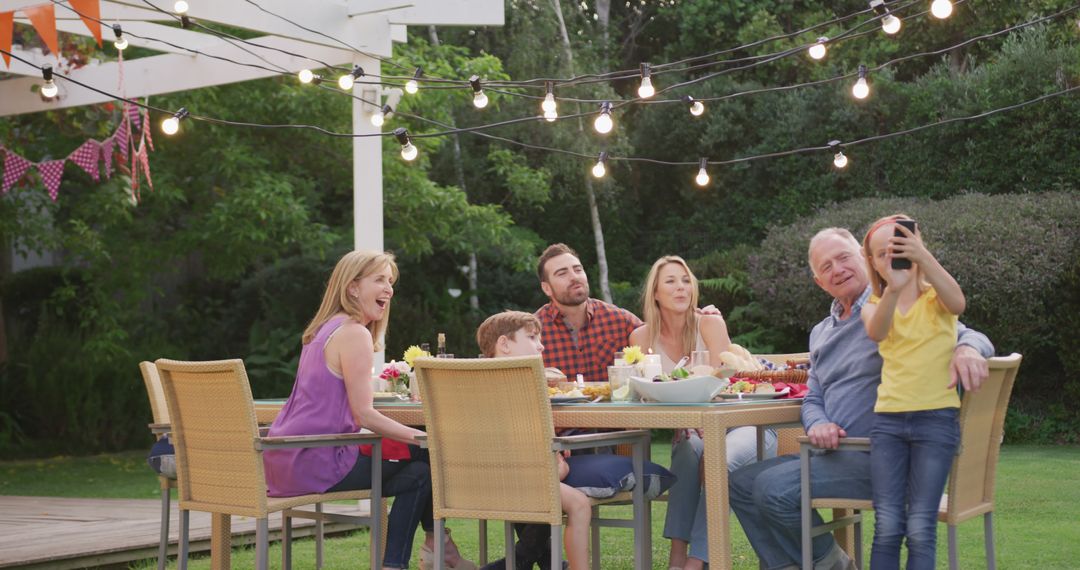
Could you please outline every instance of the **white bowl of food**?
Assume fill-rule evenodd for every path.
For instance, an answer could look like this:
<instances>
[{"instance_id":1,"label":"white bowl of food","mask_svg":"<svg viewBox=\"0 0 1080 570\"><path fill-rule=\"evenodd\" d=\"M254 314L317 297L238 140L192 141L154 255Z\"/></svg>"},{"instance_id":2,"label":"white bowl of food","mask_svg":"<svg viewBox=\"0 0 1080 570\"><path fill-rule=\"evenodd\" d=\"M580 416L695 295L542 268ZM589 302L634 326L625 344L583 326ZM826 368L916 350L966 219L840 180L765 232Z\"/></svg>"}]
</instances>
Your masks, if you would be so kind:
<instances>
[{"instance_id":1,"label":"white bowl of food","mask_svg":"<svg viewBox=\"0 0 1080 570\"><path fill-rule=\"evenodd\" d=\"M710 376L697 376L680 380L661 382L655 382L650 379L638 377L631 377L631 385L635 391L642 399L666 403L701 403L708 402L730 384L728 380Z\"/></svg>"}]
</instances>

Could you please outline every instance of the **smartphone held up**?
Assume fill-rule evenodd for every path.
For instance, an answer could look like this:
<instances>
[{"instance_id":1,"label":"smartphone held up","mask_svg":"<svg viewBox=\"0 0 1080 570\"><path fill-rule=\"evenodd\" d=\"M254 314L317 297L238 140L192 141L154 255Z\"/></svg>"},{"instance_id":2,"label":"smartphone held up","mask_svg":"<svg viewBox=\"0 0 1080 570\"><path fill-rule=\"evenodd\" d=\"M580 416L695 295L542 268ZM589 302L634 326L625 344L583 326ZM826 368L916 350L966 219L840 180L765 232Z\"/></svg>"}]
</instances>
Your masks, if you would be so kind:
<instances>
[{"instance_id":1,"label":"smartphone held up","mask_svg":"<svg viewBox=\"0 0 1080 570\"><path fill-rule=\"evenodd\" d=\"M910 270L912 266L911 260L905 257L892 257L891 262L891 268L898 270ZM916 232L916 223L914 220L902 219L896 221L896 225L902 225L913 234ZM905 237L899 228L894 230L894 237Z\"/></svg>"}]
</instances>

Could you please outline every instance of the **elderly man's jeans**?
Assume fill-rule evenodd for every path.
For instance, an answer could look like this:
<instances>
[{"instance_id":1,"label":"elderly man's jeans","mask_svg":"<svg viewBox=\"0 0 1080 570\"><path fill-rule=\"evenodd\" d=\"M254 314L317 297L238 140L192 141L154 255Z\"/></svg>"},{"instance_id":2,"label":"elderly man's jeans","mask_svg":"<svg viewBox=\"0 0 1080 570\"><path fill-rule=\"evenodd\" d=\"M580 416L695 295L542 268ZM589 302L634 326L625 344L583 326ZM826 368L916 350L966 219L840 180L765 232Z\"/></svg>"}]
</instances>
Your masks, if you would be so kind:
<instances>
[{"instance_id":1,"label":"elderly man's jeans","mask_svg":"<svg viewBox=\"0 0 1080 570\"><path fill-rule=\"evenodd\" d=\"M762 462L750 464L732 473L730 481L730 504L751 544L767 569L777 569L792 565L799 566L801 561L801 515L800 467L798 455L785 455ZM815 456L811 460L811 491L814 496L861 499L871 498L870 459L868 452L842 451ZM822 560L835 543L830 533L813 538L813 554L815 562ZM822 524L822 519L815 513L813 517L814 524Z\"/></svg>"},{"instance_id":2,"label":"elderly man's jeans","mask_svg":"<svg viewBox=\"0 0 1080 570\"><path fill-rule=\"evenodd\" d=\"M935 563L937 517L940 499L959 443L958 409L953 408L900 413L877 413L871 436L871 472L873 479L873 500L875 512L875 529L870 566L876 570L899 569L901 541L906 537L908 550L907 570L934 569Z\"/></svg>"}]
</instances>

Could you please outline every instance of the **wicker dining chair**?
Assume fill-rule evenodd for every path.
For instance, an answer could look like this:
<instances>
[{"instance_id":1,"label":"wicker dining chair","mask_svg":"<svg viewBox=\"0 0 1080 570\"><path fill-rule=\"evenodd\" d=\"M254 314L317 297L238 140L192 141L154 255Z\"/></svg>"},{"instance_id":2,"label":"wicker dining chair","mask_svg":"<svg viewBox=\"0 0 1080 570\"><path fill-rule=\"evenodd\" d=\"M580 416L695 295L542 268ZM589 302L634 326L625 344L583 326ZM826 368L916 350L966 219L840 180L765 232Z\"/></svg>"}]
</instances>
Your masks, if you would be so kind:
<instances>
[{"instance_id":1,"label":"wicker dining chair","mask_svg":"<svg viewBox=\"0 0 1080 570\"><path fill-rule=\"evenodd\" d=\"M643 467L650 434L643 429L555 438L547 385L540 356L484 359L453 359L419 358L414 363L422 397L432 469L434 510L437 537L441 535L446 519L456 518L505 521L507 568L515 567L513 522L549 524L552 528L552 568L562 568L562 520L556 453L562 450L633 444L634 489L604 500L592 499L593 504L632 500L634 512L635 569L651 568L650 526L643 489ZM443 541L436 539L435 568L443 568ZM592 544L593 552L598 552L599 544Z\"/></svg>"},{"instance_id":2,"label":"wicker dining chair","mask_svg":"<svg viewBox=\"0 0 1080 570\"><path fill-rule=\"evenodd\" d=\"M281 437L261 437L257 426L250 387L243 363L240 359L202 362L188 362L160 359L154 362L159 373L171 421L172 439L176 451L181 532L178 557L179 569L187 567L189 510L230 515L248 516L256 519L256 567L261 570L268 567L269 513L282 512L282 566L287 570L291 565L291 518L337 521L370 526L370 561L372 569L380 566L386 526L384 501L381 486L381 445L379 436L368 433L313 435ZM268 497L262 455L265 450L287 448L356 445L363 443L373 444L372 489L285 497ZM370 499L369 516L352 516L299 510L295 508L335 500L355 500Z\"/></svg>"},{"instance_id":3,"label":"wicker dining chair","mask_svg":"<svg viewBox=\"0 0 1080 570\"><path fill-rule=\"evenodd\" d=\"M950 471L947 486L939 507L938 520L947 524L949 569L958 569L958 560L956 527L959 523L983 514L985 551L989 570L996 568L993 526L994 495L997 465L1002 441L1005 416L1015 379L1022 359L1021 355L1014 353L1006 357L989 358L989 376L978 391L968 391L963 394L959 416L961 442ZM800 456L802 471L802 567L813 568L811 539L840 526L855 525L855 560L858 567L863 569L861 539L861 511L872 509L872 501L837 498L815 498L810 496L809 476L812 463L809 453L812 447L807 438L802 438ZM852 514L812 528L811 508L851 509ZM869 438L843 438L840 449L869 450Z\"/></svg>"},{"instance_id":4,"label":"wicker dining chair","mask_svg":"<svg viewBox=\"0 0 1080 570\"><path fill-rule=\"evenodd\" d=\"M153 362L143 361L139 365L151 408L153 421L149 428L158 440L167 436L169 429L169 419L168 410L159 374ZM169 537L169 530L171 515L171 490L177 487L177 480L159 473L158 478L161 497L161 512L160 533L158 555L158 570L164 570L167 564Z\"/></svg>"}]
</instances>

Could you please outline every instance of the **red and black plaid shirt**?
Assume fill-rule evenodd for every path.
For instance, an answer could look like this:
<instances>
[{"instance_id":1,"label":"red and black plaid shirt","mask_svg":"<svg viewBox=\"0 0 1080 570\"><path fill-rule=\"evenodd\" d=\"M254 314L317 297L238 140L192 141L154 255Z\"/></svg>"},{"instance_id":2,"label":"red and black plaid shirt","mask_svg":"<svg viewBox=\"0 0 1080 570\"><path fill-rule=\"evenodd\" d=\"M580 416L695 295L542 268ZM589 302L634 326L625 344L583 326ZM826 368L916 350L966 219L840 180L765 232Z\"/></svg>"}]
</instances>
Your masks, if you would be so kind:
<instances>
[{"instance_id":1,"label":"red and black plaid shirt","mask_svg":"<svg viewBox=\"0 0 1080 570\"><path fill-rule=\"evenodd\" d=\"M535 314L542 323L541 340L544 346L543 355L545 366L559 368L572 382L581 373L586 381L607 381L607 367L613 364L615 353L627 345L629 334L643 323L636 315L626 310L597 299L589 298L586 302L587 319L583 327L575 331L568 326L564 316L554 304L550 302L539 309Z\"/></svg>"}]
</instances>

